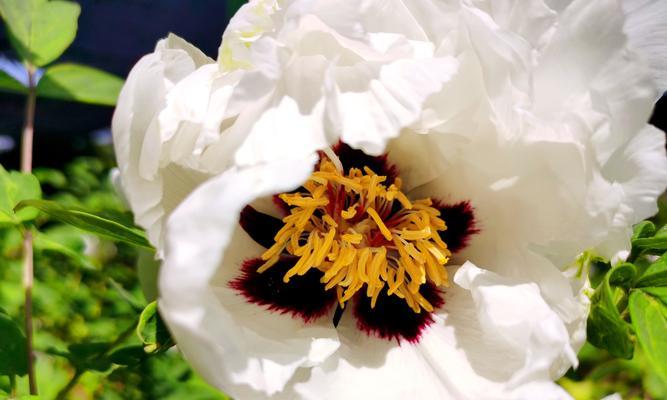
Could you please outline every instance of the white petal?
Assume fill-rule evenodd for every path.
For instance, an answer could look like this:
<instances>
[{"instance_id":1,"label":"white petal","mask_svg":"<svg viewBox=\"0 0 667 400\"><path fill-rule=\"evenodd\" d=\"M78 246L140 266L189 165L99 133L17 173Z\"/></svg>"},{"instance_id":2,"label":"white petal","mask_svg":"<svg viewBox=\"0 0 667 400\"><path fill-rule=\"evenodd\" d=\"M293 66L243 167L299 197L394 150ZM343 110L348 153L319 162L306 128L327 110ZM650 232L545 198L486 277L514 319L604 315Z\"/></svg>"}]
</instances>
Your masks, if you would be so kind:
<instances>
[{"instance_id":1,"label":"white petal","mask_svg":"<svg viewBox=\"0 0 667 400\"><path fill-rule=\"evenodd\" d=\"M242 261L261 255L262 248L251 240L239 226L238 220L241 209L256 198L297 188L310 174L315 159L313 155L305 159L279 162L250 168L233 168L212 179L193 192L177 209L169 219L165 259L160 274L160 310L185 355L207 380L233 396L243 398L272 394L283 389L297 368L322 362L339 346L336 333L330 322L307 324L288 315L274 314L257 305L250 304L239 294L228 287L229 281L238 276Z\"/></svg>"},{"instance_id":2,"label":"white petal","mask_svg":"<svg viewBox=\"0 0 667 400\"><path fill-rule=\"evenodd\" d=\"M173 34L157 43L155 52L143 57L131 71L119 96L118 105L115 111L112 124L115 152L119 167L121 181L127 199L131 206L138 224L146 228L150 241L160 249L162 241L162 226L164 214L168 211L162 203L162 197L171 196L173 185L163 185L162 175L141 173L142 155L151 158L161 156L161 143L150 142L159 134L157 119L158 114L165 106L165 98L171 87L203 63L212 61L191 45ZM200 180L192 177L187 172L183 171L187 179L179 179L180 188L175 189L189 192ZM147 144L148 149L143 148Z\"/></svg>"},{"instance_id":3,"label":"white petal","mask_svg":"<svg viewBox=\"0 0 667 400\"><path fill-rule=\"evenodd\" d=\"M309 374L302 373L295 383L296 397L307 399L401 399L409 398L430 399L570 399L564 390L552 382L552 367L562 356L574 357L567 330L558 315L552 311L542 298L536 284L507 279L466 263L456 274L455 282L459 285L446 290L445 306L437 313L435 323L425 330L418 344L397 343L370 337L357 329L349 313L344 315L339 326L341 349L321 366L314 367Z\"/></svg>"},{"instance_id":4,"label":"white petal","mask_svg":"<svg viewBox=\"0 0 667 400\"><path fill-rule=\"evenodd\" d=\"M630 45L640 53L647 61L652 70L657 87L663 93L667 88L667 2L660 0L623 0L623 8L626 14L626 20L624 26Z\"/></svg>"}]
</instances>

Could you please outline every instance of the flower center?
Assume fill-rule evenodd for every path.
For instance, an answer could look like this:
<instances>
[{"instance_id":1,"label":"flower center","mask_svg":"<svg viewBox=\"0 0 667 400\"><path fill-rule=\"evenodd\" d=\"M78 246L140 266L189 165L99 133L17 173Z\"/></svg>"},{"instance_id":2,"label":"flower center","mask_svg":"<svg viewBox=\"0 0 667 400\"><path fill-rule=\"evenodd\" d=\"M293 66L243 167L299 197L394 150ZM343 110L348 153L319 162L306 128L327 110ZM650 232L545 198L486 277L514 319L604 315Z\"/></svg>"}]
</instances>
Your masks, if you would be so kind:
<instances>
[{"instance_id":1,"label":"flower center","mask_svg":"<svg viewBox=\"0 0 667 400\"><path fill-rule=\"evenodd\" d=\"M285 224L274 237L275 243L262 254L263 264L256 270L261 273L274 266L285 252L297 257L298 261L281 278L285 284L296 276L303 276L313 268L322 272L321 282L327 291L335 288L338 301L341 308L358 292L364 290L373 309L382 290L386 287L386 295L402 298L415 313L432 312L434 307L420 292L420 286L431 283L437 286L449 286L445 266L451 254L438 232L448 229L430 198L410 201L401 189L402 183L399 177L389 183L386 176L378 175L368 167L350 168L347 174L336 167L335 162L323 155L316 170L297 192L280 194L279 198L290 207L290 214L281 221Z\"/></svg>"}]
</instances>

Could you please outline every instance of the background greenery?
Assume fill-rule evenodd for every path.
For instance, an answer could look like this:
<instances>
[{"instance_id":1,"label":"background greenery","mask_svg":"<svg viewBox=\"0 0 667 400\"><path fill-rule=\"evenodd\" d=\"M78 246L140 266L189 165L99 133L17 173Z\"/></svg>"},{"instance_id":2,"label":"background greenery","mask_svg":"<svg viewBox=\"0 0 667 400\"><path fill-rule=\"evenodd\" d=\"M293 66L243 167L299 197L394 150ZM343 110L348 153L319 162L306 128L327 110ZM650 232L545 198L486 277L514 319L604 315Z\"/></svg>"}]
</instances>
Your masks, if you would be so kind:
<instances>
[{"instance_id":1,"label":"background greenery","mask_svg":"<svg viewBox=\"0 0 667 400\"><path fill-rule=\"evenodd\" d=\"M135 331L138 316L147 303L142 294L136 268L138 250L131 245L113 242L50 219L42 214L36 223L45 240L35 242L34 320L37 374L41 398L52 399L64 388L75 374L77 363L89 368L69 393L68 399L220 399L226 398L209 387L191 370L178 352L173 349L148 357L142 357L143 345ZM132 219L114 192L108 177L113 161L110 147L99 147L96 153L74 159L61 169L36 169L35 174L41 182L45 198L54 200L69 207L82 207L103 215L128 220ZM21 234L12 228L0 228L0 305L14 321L22 321L23 293L21 285ZM121 362L128 365L118 364L99 356L98 349L112 343L130 329L125 339L115 344L114 349L140 350ZM9 377L0 377L0 397L9 396ZM19 394L27 394L26 378L19 378ZM81 358L73 361L64 356L72 353ZM86 359L87 350L96 356ZM76 343L80 349L67 349Z\"/></svg>"}]
</instances>

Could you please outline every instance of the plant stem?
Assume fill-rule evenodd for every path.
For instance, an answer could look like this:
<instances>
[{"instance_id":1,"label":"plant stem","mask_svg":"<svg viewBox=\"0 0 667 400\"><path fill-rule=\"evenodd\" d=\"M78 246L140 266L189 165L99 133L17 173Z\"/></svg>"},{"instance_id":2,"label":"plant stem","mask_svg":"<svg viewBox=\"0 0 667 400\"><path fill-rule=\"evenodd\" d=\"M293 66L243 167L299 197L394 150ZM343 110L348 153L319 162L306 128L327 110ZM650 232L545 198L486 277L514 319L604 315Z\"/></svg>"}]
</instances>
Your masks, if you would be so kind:
<instances>
[{"instance_id":1,"label":"plant stem","mask_svg":"<svg viewBox=\"0 0 667 400\"><path fill-rule=\"evenodd\" d=\"M24 309L25 317L25 329L27 344L28 375L30 394L37 396L38 392L35 371L33 349L32 299L33 277L33 241L32 232L26 228L23 243L23 284L25 296L25 305ZM21 171L24 173L31 173L32 169L34 119L35 117L36 93L34 69L30 64L27 68L28 74L28 95L26 100L25 113L25 121L22 135L21 154Z\"/></svg>"},{"instance_id":2,"label":"plant stem","mask_svg":"<svg viewBox=\"0 0 667 400\"><path fill-rule=\"evenodd\" d=\"M25 109L25 120L22 134L21 157L21 171L25 173L32 173L33 144L34 123L35 113L36 98L35 73L33 66L28 66L28 92Z\"/></svg>"},{"instance_id":3,"label":"plant stem","mask_svg":"<svg viewBox=\"0 0 667 400\"><path fill-rule=\"evenodd\" d=\"M64 388L59 392L58 393L55 399L56 400L61 400L65 399L68 393L74 388L78 381L85 371L80 371L82 370L77 369L75 373Z\"/></svg>"},{"instance_id":4,"label":"plant stem","mask_svg":"<svg viewBox=\"0 0 667 400\"><path fill-rule=\"evenodd\" d=\"M16 398L17 394L17 389L16 376L13 374L12 373L9 377L10 381L10 398Z\"/></svg>"}]
</instances>

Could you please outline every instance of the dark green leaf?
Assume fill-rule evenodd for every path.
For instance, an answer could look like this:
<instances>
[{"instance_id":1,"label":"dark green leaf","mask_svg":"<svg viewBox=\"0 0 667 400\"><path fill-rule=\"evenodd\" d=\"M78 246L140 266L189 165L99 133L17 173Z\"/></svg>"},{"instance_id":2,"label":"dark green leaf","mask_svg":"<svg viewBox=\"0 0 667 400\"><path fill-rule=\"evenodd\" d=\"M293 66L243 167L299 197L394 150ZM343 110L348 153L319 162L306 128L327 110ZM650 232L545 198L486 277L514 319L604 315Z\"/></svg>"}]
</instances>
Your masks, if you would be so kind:
<instances>
[{"instance_id":1,"label":"dark green leaf","mask_svg":"<svg viewBox=\"0 0 667 400\"><path fill-rule=\"evenodd\" d=\"M92 233L145 248L152 249L143 232L135 228L123 225L115 221L102 218L92 213L80 210L71 209L67 209L58 203L52 201L40 200L27 200L19 203L15 209L23 209L27 207L34 207L44 212L55 219Z\"/></svg>"},{"instance_id":2,"label":"dark green leaf","mask_svg":"<svg viewBox=\"0 0 667 400\"><path fill-rule=\"evenodd\" d=\"M636 248L640 250L646 250L648 249L656 251L661 252L667 251L667 236L657 236L649 238L644 238L632 240L633 249Z\"/></svg>"},{"instance_id":3,"label":"dark green leaf","mask_svg":"<svg viewBox=\"0 0 667 400\"><path fill-rule=\"evenodd\" d=\"M0 70L0 91L5 92L15 93L22 94L27 94L27 88L23 84L16 80L5 72Z\"/></svg>"},{"instance_id":4,"label":"dark green leaf","mask_svg":"<svg viewBox=\"0 0 667 400\"><path fill-rule=\"evenodd\" d=\"M611 270L609 274L609 281L610 285L624 287L628 289L635 277L637 272L636 268L633 264L629 263L622 263Z\"/></svg>"},{"instance_id":5,"label":"dark green leaf","mask_svg":"<svg viewBox=\"0 0 667 400\"><path fill-rule=\"evenodd\" d=\"M39 213L35 210L25 210L15 211L14 209L19 202L26 199L37 199L41 197L41 189L38 181L36 177L30 174L24 174L17 171L7 172L0 164L0 225L5 224L17 224L34 219Z\"/></svg>"},{"instance_id":6,"label":"dark green leaf","mask_svg":"<svg viewBox=\"0 0 667 400\"><path fill-rule=\"evenodd\" d=\"M11 319L8 315L0 311L0 375L25 375L27 371L26 338L17 323Z\"/></svg>"},{"instance_id":7,"label":"dark green leaf","mask_svg":"<svg viewBox=\"0 0 667 400\"><path fill-rule=\"evenodd\" d=\"M619 288L612 289L609 280L616 268L609 271L596 290L592 298L592 304L587 324L587 331L588 341L595 346L599 348L606 349L612 355L628 359L632 358L634 351L634 347L630 325L621 317L615 299L619 296L615 296L616 293L623 295L623 291ZM621 273L617 272L619 277L625 276L626 267L622 267Z\"/></svg>"},{"instance_id":8,"label":"dark green leaf","mask_svg":"<svg viewBox=\"0 0 667 400\"><path fill-rule=\"evenodd\" d=\"M57 0L52 1L40 0L0 0L0 11L5 22L9 38L14 48L22 59L36 66L43 66L57 59L70 45L76 34L78 17L80 13L80 6L73 2Z\"/></svg>"},{"instance_id":9,"label":"dark green leaf","mask_svg":"<svg viewBox=\"0 0 667 400\"><path fill-rule=\"evenodd\" d=\"M587 334L589 342L597 347L605 349L611 354L615 356L627 359L632 358L634 351L634 346L631 339L631 333L629 325L621 319L618 313L600 305L596 305L591 308L588 320L587 327Z\"/></svg>"},{"instance_id":10,"label":"dark green leaf","mask_svg":"<svg viewBox=\"0 0 667 400\"><path fill-rule=\"evenodd\" d=\"M102 372L108 370L111 366L111 362L107 356L105 356L106 351L110 348L111 344L104 342L93 342L89 343L82 343L72 344L68 346L69 353L66 356L77 369L82 371L89 370L101 371Z\"/></svg>"},{"instance_id":11,"label":"dark green leaf","mask_svg":"<svg viewBox=\"0 0 667 400\"><path fill-rule=\"evenodd\" d=\"M631 293L629 303L629 308L633 326L639 343L644 351L646 357L658 375L662 378L663 382L667 383L667 306L656 299L640 290L636 290Z\"/></svg>"},{"instance_id":12,"label":"dark green leaf","mask_svg":"<svg viewBox=\"0 0 667 400\"><path fill-rule=\"evenodd\" d=\"M160 316L157 309L157 304L155 301L148 304L141 314L139 322L137 326L137 334L144 345L145 352L150 353L159 353L165 351L175 344L170 334Z\"/></svg>"},{"instance_id":13,"label":"dark green leaf","mask_svg":"<svg viewBox=\"0 0 667 400\"><path fill-rule=\"evenodd\" d=\"M643 273L636 283L636 287L663 286L667 286L667 254L665 254L649 266L647 270Z\"/></svg>"},{"instance_id":14,"label":"dark green leaf","mask_svg":"<svg viewBox=\"0 0 667 400\"><path fill-rule=\"evenodd\" d=\"M634 226L632 240L643 238L647 238L651 237L655 234L656 228L654 224L650 221L643 221Z\"/></svg>"},{"instance_id":15,"label":"dark green leaf","mask_svg":"<svg viewBox=\"0 0 667 400\"><path fill-rule=\"evenodd\" d=\"M134 346L129 346L118 349L109 355L109 359L112 363L120 365L129 366L134 366L142 362L147 359L148 355L144 350L143 346L139 345L132 345Z\"/></svg>"},{"instance_id":16,"label":"dark green leaf","mask_svg":"<svg viewBox=\"0 0 667 400\"><path fill-rule=\"evenodd\" d=\"M122 79L106 72L90 67L74 64L59 64L48 68L38 83L37 90L37 96L65 100L104 105L114 106L123 83Z\"/></svg>"}]
</instances>

